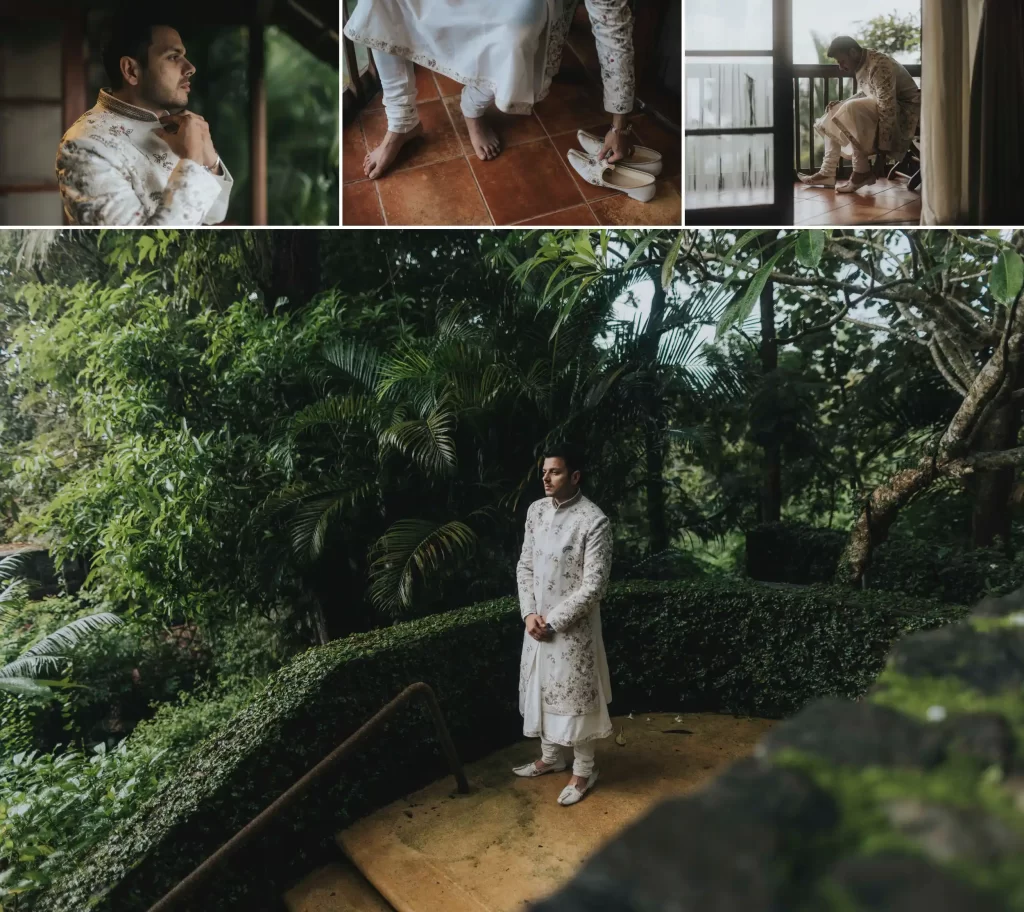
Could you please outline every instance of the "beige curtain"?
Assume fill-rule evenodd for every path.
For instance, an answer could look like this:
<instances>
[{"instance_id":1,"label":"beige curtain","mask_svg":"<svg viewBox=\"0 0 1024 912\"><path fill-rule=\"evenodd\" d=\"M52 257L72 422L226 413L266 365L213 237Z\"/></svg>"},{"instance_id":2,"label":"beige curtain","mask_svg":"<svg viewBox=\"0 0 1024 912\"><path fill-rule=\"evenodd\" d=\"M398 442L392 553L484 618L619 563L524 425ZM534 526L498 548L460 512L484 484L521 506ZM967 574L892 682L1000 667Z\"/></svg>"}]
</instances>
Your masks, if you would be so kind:
<instances>
[{"instance_id":1,"label":"beige curtain","mask_svg":"<svg viewBox=\"0 0 1024 912\"><path fill-rule=\"evenodd\" d=\"M922 186L922 225L959 225L967 216L970 205L968 172L969 168L971 80L984 0L922 0L922 118L921 122Z\"/></svg>"}]
</instances>

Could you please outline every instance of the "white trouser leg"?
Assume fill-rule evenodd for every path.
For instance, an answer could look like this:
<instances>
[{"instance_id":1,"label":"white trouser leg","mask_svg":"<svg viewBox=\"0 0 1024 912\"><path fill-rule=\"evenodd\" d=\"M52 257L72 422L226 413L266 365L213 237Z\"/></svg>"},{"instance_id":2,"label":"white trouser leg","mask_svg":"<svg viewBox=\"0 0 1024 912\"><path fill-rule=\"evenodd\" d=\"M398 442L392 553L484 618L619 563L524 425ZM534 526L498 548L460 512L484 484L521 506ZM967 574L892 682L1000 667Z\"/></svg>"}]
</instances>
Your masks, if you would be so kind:
<instances>
[{"instance_id":1,"label":"white trouser leg","mask_svg":"<svg viewBox=\"0 0 1024 912\"><path fill-rule=\"evenodd\" d=\"M542 757L544 764L550 766L559 764L563 759L563 750L562 746L546 740L541 737Z\"/></svg>"},{"instance_id":2,"label":"white trouser leg","mask_svg":"<svg viewBox=\"0 0 1024 912\"><path fill-rule=\"evenodd\" d=\"M826 176L833 177L836 175L840 161L840 156L841 150L839 144L834 140L828 137L824 137L824 159L819 172Z\"/></svg>"},{"instance_id":3,"label":"white trouser leg","mask_svg":"<svg viewBox=\"0 0 1024 912\"><path fill-rule=\"evenodd\" d=\"M383 104L387 115L388 129L395 133L406 133L413 129L419 122L416 104L416 86L414 64L409 60L374 49L372 53L382 87Z\"/></svg>"},{"instance_id":4,"label":"white trouser leg","mask_svg":"<svg viewBox=\"0 0 1024 912\"><path fill-rule=\"evenodd\" d=\"M855 173L863 174L870 172L871 168L869 157L858 150L854 147L853 156L853 169Z\"/></svg>"},{"instance_id":5,"label":"white trouser leg","mask_svg":"<svg viewBox=\"0 0 1024 912\"><path fill-rule=\"evenodd\" d=\"M573 746L574 753L573 774L582 778L588 779L593 773L595 762L596 741L589 741Z\"/></svg>"},{"instance_id":6,"label":"white trouser leg","mask_svg":"<svg viewBox=\"0 0 1024 912\"><path fill-rule=\"evenodd\" d=\"M461 97L461 109L464 116L470 118L481 118L495 99L494 93L467 85L463 90Z\"/></svg>"}]
</instances>

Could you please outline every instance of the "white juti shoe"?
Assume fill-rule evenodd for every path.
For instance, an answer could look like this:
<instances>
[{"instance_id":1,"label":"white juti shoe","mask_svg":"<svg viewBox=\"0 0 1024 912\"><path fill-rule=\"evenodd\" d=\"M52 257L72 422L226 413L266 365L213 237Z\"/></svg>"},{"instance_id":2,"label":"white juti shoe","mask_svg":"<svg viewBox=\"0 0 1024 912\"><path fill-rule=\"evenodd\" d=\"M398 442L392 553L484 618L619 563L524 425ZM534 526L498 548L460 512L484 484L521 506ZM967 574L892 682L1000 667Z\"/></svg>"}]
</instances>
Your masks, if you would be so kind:
<instances>
[{"instance_id":1,"label":"white juti shoe","mask_svg":"<svg viewBox=\"0 0 1024 912\"><path fill-rule=\"evenodd\" d=\"M567 767L567 762L563 759L559 765L546 766L542 769L538 769L535 760L513 769L514 774L521 777L531 778L554 772L563 772Z\"/></svg>"},{"instance_id":2,"label":"white juti shoe","mask_svg":"<svg viewBox=\"0 0 1024 912\"><path fill-rule=\"evenodd\" d=\"M571 165L585 180L594 185L604 187L622 192L640 202L650 201L656 193L655 179L652 174L629 167L599 162L593 157L571 148L568 152L568 159Z\"/></svg>"},{"instance_id":3,"label":"white juti shoe","mask_svg":"<svg viewBox=\"0 0 1024 912\"><path fill-rule=\"evenodd\" d=\"M598 771L596 766L592 774L588 779L587 784L581 788L571 784L566 786L560 794L557 800L558 804L565 806L570 806L582 800L584 796L590 792L596 783L598 776Z\"/></svg>"},{"instance_id":4,"label":"white juti shoe","mask_svg":"<svg viewBox=\"0 0 1024 912\"><path fill-rule=\"evenodd\" d=\"M661 173L663 166L662 154L648 147L637 145L633 147L633 154L615 163L649 173L656 176ZM604 140L596 135L580 129L577 134L580 145L590 156L596 158L604 144Z\"/></svg>"}]
</instances>

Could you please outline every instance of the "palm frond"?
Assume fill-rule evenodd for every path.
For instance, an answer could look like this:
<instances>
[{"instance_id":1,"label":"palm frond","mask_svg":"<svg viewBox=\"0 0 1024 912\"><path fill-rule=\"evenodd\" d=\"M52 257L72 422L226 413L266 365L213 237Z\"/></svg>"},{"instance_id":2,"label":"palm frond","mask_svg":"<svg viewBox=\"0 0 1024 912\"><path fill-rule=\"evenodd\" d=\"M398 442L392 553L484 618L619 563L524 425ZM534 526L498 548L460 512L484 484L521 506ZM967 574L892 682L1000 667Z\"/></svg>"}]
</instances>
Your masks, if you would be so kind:
<instances>
[{"instance_id":1,"label":"palm frond","mask_svg":"<svg viewBox=\"0 0 1024 912\"><path fill-rule=\"evenodd\" d=\"M439 525L433 521L410 519L396 521L376 543L371 562L371 600L378 609L396 617L412 606L416 579L423 581L441 570L447 563L470 556L477 544L477 537L471 528L461 521L452 521Z\"/></svg>"},{"instance_id":2,"label":"palm frond","mask_svg":"<svg viewBox=\"0 0 1024 912\"><path fill-rule=\"evenodd\" d=\"M5 691L16 695L31 696L41 696L50 694L51 690L48 686L30 678L8 677L4 677L0 676L0 691Z\"/></svg>"},{"instance_id":3,"label":"palm frond","mask_svg":"<svg viewBox=\"0 0 1024 912\"><path fill-rule=\"evenodd\" d=\"M376 431L380 421L380 408L376 400L371 396L360 394L351 394L346 396L326 398L310 404L295 414L291 423L291 431L294 436L326 426L344 431L351 426L366 427Z\"/></svg>"},{"instance_id":4,"label":"palm frond","mask_svg":"<svg viewBox=\"0 0 1024 912\"><path fill-rule=\"evenodd\" d=\"M35 656L23 655L0 668L0 679L11 678L26 678L37 679L49 672L60 672L67 663L68 657L61 655L49 655Z\"/></svg>"},{"instance_id":5,"label":"palm frond","mask_svg":"<svg viewBox=\"0 0 1024 912\"><path fill-rule=\"evenodd\" d=\"M448 474L454 471L457 465L457 456L454 435L456 424L455 414L446 408L442 408L423 418L401 421L385 429L381 435L382 442L405 454L428 474Z\"/></svg>"},{"instance_id":6,"label":"palm frond","mask_svg":"<svg viewBox=\"0 0 1024 912\"><path fill-rule=\"evenodd\" d=\"M124 623L121 618L111 613L101 612L77 619L45 637L25 652L21 658L40 656L58 656L77 647L86 635Z\"/></svg>"},{"instance_id":7,"label":"palm frond","mask_svg":"<svg viewBox=\"0 0 1024 912\"><path fill-rule=\"evenodd\" d=\"M325 346L323 356L328 363L356 382L368 393L376 391L379 379L382 360L380 353L371 345L353 340L342 340Z\"/></svg>"}]
</instances>

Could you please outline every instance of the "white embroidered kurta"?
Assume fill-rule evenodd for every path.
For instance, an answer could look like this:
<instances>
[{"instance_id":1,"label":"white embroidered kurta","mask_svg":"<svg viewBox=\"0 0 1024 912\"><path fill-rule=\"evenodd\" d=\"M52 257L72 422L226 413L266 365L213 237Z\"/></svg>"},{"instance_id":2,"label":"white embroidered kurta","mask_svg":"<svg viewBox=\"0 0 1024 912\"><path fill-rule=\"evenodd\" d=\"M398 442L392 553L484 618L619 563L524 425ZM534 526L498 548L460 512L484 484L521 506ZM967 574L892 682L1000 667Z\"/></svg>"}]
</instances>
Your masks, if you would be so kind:
<instances>
[{"instance_id":1,"label":"white embroidered kurta","mask_svg":"<svg viewBox=\"0 0 1024 912\"><path fill-rule=\"evenodd\" d=\"M548 94L553 76L558 72L566 40L578 0L378 0L360 0L343 31L352 41L410 60L460 82L494 94L496 107L505 112L526 114ZM605 110L611 113L631 113L634 102L635 80L631 14L627 0L585 0L596 42L603 82Z\"/></svg>"},{"instance_id":2,"label":"white embroidered kurta","mask_svg":"<svg viewBox=\"0 0 1024 912\"><path fill-rule=\"evenodd\" d=\"M610 679L601 626L600 602L609 581L612 553L612 536L608 519L595 504L580 493L558 507L550 497L534 502L528 510L522 555L516 571L522 618L536 612L555 630L550 640L539 642L525 632L521 661L519 695L525 735L568 746L609 736L613 732L607 706L612 697Z\"/></svg>"},{"instance_id":3,"label":"white embroidered kurta","mask_svg":"<svg viewBox=\"0 0 1024 912\"><path fill-rule=\"evenodd\" d=\"M854 150L866 155L872 155L879 149L886 149L893 159L901 159L908 149L917 129L921 108L921 92L906 69L891 57L873 50L867 50L865 60L857 72L858 93L822 116L815 125L818 133L839 143L844 156L851 158Z\"/></svg>"},{"instance_id":4,"label":"white embroidered kurta","mask_svg":"<svg viewBox=\"0 0 1024 912\"><path fill-rule=\"evenodd\" d=\"M225 219L233 180L222 162L223 175L215 175L196 161L179 158L159 135L164 128L156 114L126 103L102 89L97 104L74 123L60 142L56 164L58 184L69 221L78 225L124 227L147 225L176 226L214 225Z\"/></svg>"}]
</instances>

